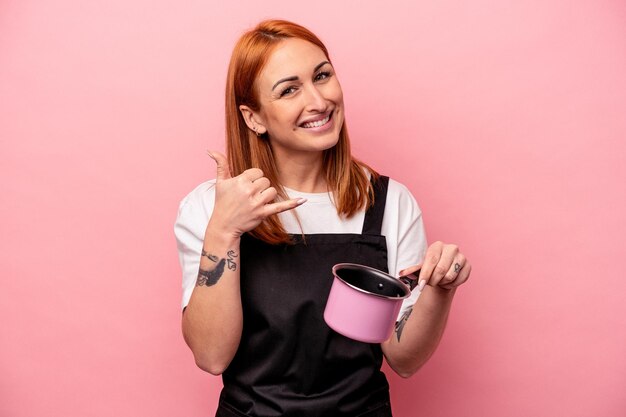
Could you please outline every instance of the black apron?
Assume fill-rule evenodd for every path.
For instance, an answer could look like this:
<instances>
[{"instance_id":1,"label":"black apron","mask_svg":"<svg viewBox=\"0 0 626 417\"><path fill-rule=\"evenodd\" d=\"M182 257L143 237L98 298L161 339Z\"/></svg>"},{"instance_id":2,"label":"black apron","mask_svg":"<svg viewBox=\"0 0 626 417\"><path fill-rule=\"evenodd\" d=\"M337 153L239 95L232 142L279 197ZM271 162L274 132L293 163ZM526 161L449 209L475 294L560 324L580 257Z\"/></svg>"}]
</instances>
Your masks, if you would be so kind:
<instances>
[{"instance_id":1,"label":"black apron","mask_svg":"<svg viewBox=\"0 0 626 417\"><path fill-rule=\"evenodd\" d=\"M380 369L382 364L382 351L380 345L354 341L331 330L323 320L323 312L333 279L331 268L338 263L346 262L363 264L388 272L386 238L380 234L385 207L388 177L381 177L375 187L375 204L366 212L362 234L315 234L293 237L297 243L292 245L270 245L244 234L241 241L241 292L243 311L243 330L238 350L231 363L222 376L224 384L216 417L282 416L287 417L350 416L391 417L388 382Z\"/></svg>"}]
</instances>

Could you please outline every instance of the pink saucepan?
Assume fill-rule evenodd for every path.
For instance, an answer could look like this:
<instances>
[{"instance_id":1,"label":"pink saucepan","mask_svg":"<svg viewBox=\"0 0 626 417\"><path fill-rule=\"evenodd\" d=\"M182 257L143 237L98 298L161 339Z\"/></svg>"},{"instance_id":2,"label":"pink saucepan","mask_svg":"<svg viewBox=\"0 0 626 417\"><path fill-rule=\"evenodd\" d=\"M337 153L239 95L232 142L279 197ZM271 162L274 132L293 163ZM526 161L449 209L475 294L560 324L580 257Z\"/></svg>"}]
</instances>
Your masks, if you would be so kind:
<instances>
[{"instance_id":1,"label":"pink saucepan","mask_svg":"<svg viewBox=\"0 0 626 417\"><path fill-rule=\"evenodd\" d=\"M418 282L419 271L399 278L395 278L388 274L376 269L366 266L348 263L336 264L332 269L334 278L324 313L324 318L329 327L341 334L352 339L369 343L381 343L390 337L404 299L410 296L411 292L416 286Z\"/></svg>"}]
</instances>

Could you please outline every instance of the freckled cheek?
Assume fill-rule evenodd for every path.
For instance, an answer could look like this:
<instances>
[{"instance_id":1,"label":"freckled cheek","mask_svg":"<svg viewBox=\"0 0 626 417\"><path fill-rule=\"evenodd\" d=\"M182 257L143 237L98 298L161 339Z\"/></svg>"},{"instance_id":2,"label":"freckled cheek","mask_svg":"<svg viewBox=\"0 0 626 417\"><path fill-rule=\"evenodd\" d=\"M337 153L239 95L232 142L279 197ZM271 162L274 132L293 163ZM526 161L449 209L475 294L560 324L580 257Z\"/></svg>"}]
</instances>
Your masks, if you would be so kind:
<instances>
[{"instance_id":1,"label":"freckled cheek","mask_svg":"<svg viewBox=\"0 0 626 417\"><path fill-rule=\"evenodd\" d=\"M340 94L332 101L335 103L335 120L339 122L340 126L342 124L344 116L344 107L343 96L344 95Z\"/></svg>"},{"instance_id":2,"label":"freckled cheek","mask_svg":"<svg viewBox=\"0 0 626 417\"><path fill-rule=\"evenodd\" d=\"M339 95L335 101L335 102L339 108L340 107L343 108L344 104L343 100L343 96L344 95L340 94Z\"/></svg>"},{"instance_id":3,"label":"freckled cheek","mask_svg":"<svg viewBox=\"0 0 626 417\"><path fill-rule=\"evenodd\" d=\"M342 112L343 110L344 104L342 91L339 88L339 90L335 96L332 100L335 104L338 110Z\"/></svg>"},{"instance_id":4,"label":"freckled cheek","mask_svg":"<svg viewBox=\"0 0 626 417\"><path fill-rule=\"evenodd\" d=\"M335 82L333 86L333 93L335 97L335 102L343 104L343 94L341 86L339 82L335 79Z\"/></svg>"},{"instance_id":5,"label":"freckled cheek","mask_svg":"<svg viewBox=\"0 0 626 417\"><path fill-rule=\"evenodd\" d=\"M267 130L279 131L278 130L291 128L292 132L293 131L297 130L296 121L299 113L288 108L275 108L271 117L267 118L271 127L272 128Z\"/></svg>"}]
</instances>

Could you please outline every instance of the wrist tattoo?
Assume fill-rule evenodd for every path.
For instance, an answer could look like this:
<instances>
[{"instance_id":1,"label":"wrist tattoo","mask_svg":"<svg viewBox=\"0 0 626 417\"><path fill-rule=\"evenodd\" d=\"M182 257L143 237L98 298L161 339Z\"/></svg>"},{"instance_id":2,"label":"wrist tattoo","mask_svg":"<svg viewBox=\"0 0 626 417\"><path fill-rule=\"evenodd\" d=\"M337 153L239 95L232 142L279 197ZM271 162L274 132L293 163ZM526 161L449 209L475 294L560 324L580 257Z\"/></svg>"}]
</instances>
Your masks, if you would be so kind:
<instances>
[{"instance_id":1,"label":"wrist tattoo","mask_svg":"<svg viewBox=\"0 0 626 417\"><path fill-rule=\"evenodd\" d=\"M214 262L218 262L219 260L219 258L217 256L210 254L203 249L201 253L202 256L205 257Z\"/></svg>"},{"instance_id":2,"label":"wrist tattoo","mask_svg":"<svg viewBox=\"0 0 626 417\"><path fill-rule=\"evenodd\" d=\"M200 268L199 269L196 286L212 286L216 284L222 276L226 265L230 271L237 271L237 264L235 260L238 256L237 252L233 250L229 250L227 253L227 258L223 258L221 259L214 255L202 250L202 256L206 257L217 264L213 270L207 270Z\"/></svg>"},{"instance_id":3,"label":"wrist tattoo","mask_svg":"<svg viewBox=\"0 0 626 417\"><path fill-rule=\"evenodd\" d=\"M237 265L234 259L235 258L239 257L238 256L234 250L231 250L227 252L228 259L227 260L228 268L233 271L236 271L237 267Z\"/></svg>"},{"instance_id":4,"label":"wrist tattoo","mask_svg":"<svg viewBox=\"0 0 626 417\"><path fill-rule=\"evenodd\" d=\"M207 270L199 269L197 281L196 286L212 286L216 284L219 280L223 274L224 270L225 260L221 259L213 270Z\"/></svg>"},{"instance_id":5,"label":"wrist tattoo","mask_svg":"<svg viewBox=\"0 0 626 417\"><path fill-rule=\"evenodd\" d=\"M404 327L408 319L412 312L413 307L409 307L403 314L400 319L396 324L395 329L397 337L398 342L400 342L401 335Z\"/></svg>"}]
</instances>

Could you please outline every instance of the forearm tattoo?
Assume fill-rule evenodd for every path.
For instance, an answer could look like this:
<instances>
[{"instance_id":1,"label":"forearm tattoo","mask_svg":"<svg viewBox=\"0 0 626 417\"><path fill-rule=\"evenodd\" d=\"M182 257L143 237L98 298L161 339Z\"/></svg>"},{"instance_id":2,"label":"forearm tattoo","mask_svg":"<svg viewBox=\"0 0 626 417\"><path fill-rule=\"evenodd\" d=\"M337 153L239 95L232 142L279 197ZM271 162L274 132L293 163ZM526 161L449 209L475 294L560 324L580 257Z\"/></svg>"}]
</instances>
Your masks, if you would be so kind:
<instances>
[{"instance_id":1,"label":"forearm tattoo","mask_svg":"<svg viewBox=\"0 0 626 417\"><path fill-rule=\"evenodd\" d=\"M199 268L198 276L196 286L212 286L216 284L222 276L227 265L229 270L233 271L237 271L237 264L235 260L238 256L234 250L230 250L226 253L228 258L220 258L207 252L202 249L202 256L207 258L217 264L213 270L207 270Z\"/></svg>"},{"instance_id":2,"label":"forearm tattoo","mask_svg":"<svg viewBox=\"0 0 626 417\"><path fill-rule=\"evenodd\" d=\"M202 256L205 257L214 262L218 262L219 260L219 258L217 256L210 254L204 250L202 250Z\"/></svg>"},{"instance_id":3,"label":"forearm tattoo","mask_svg":"<svg viewBox=\"0 0 626 417\"><path fill-rule=\"evenodd\" d=\"M408 319L412 312L412 307L409 307L403 314L400 319L396 324L395 329L397 337L398 342L400 342L401 335L403 331L403 329Z\"/></svg>"},{"instance_id":4,"label":"forearm tattoo","mask_svg":"<svg viewBox=\"0 0 626 417\"><path fill-rule=\"evenodd\" d=\"M225 259L220 259L214 270L204 270L200 267L199 271L196 286L212 286L216 284L224 273Z\"/></svg>"},{"instance_id":5,"label":"forearm tattoo","mask_svg":"<svg viewBox=\"0 0 626 417\"><path fill-rule=\"evenodd\" d=\"M235 258L239 257L238 256L234 250L231 250L227 252L228 259L227 260L229 270L236 271L237 267L237 265L234 259Z\"/></svg>"}]
</instances>

